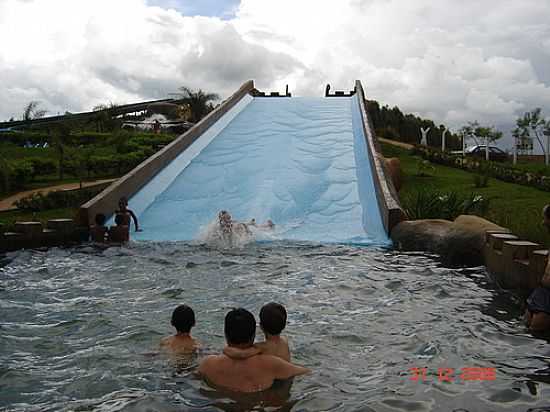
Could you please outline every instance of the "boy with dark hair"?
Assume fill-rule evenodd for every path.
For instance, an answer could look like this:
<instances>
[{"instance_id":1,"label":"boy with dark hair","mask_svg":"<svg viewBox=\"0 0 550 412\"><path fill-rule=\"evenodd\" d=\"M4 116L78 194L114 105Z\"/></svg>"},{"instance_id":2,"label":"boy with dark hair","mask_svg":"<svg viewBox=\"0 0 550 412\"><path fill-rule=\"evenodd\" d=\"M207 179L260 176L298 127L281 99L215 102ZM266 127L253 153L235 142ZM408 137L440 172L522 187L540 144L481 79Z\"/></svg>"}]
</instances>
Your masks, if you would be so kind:
<instances>
[{"instance_id":1,"label":"boy with dark hair","mask_svg":"<svg viewBox=\"0 0 550 412\"><path fill-rule=\"evenodd\" d=\"M290 362L290 354L287 337L279 336L286 326L287 316L286 309L280 304L272 302L262 306L260 313L260 326L265 336L265 341L257 344L257 347L260 349L261 353L276 356Z\"/></svg>"},{"instance_id":2,"label":"boy with dark hair","mask_svg":"<svg viewBox=\"0 0 550 412\"><path fill-rule=\"evenodd\" d=\"M242 359L236 359L223 354L207 356L200 362L198 372L212 384L221 387L238 392L257 392L265 390L271 387L275 380L283 380L310 372L307 368L295 365L274 356L258 354ZM224 328L226 340L228 347L246 350L252 348L255 338L256 322L251 312L241 308L232 310L226 315Z\"/></svg>"},{"instance_id":3,"label":"boy with dark hair","mask_svg":"<svg viewBox=\"0 0 550 412\"><path fill-rule=\"evenodd\" d=\"M166 337L161 340L161 348L173 353L190 353L195 351L199 347L199 343L190 335L191 328L195 326L195 314L191 307L183 304L176 308L173 312L171 320L171 324L176 330L176 334L172 336Z\"/></svg>"},{"instance_id":4,"label":"boy with dark hair","mask_svg":"<svg viewBox=\"0 0 550 412\"><path fill-rule=\"evenodd\" d=\"M90 234L92 242L105 242L107 235L108 229L105 225L106 220L106 216L102 213L98 213L95 217L95 224L90 229Z\"/></svg>"},{"instance_id":5,"label":"boy with dark hair","mask_svg":"<svg viewBox=\"0 0 550 412\"><path fill-rule=\"evenodd\" d=\"M114 242L121 243L129 241L129 227L125 223L125 219L123 215L117 214L115 217L116 226L111 226L109 229L109 241Z\"/></svg>"},{"instance_id":6,"label":"boy with dark hair","mask_svg":"<svg viewBox=\"0 0 550 412\"><path fill-rule=\"evenodd\" d=\"M286 326L287 314L286 309L280 304L272 302L263 306L260 311L260 325L265 337L265 341L257 343L251 348L246 350L228 347L224 348L224 354L235 359L243 359L261 353L267 355L276 356L290 363L291 357L287 338L280 335Z\"/></svg>"}]
</instances>

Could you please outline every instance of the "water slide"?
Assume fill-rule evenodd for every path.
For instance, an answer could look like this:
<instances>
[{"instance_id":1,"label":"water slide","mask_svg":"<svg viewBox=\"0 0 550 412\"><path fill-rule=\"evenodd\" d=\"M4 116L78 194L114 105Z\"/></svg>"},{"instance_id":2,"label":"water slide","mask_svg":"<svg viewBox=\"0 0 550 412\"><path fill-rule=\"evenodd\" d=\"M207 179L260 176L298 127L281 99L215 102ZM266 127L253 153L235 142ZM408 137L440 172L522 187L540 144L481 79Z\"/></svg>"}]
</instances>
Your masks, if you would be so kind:
<instances>
[{"instance_id":1,"label":"water slide","mask_svg":"<svg viewBox=\"0 0 550 412\"><path fill-rule=\"evenodd\" d=\"M275 229L267 232L265 238L303 241L384 245L390 244L379 197L383 194L377 184L380 177L373 174L373 146L369 144L360 94L338 97L255 97L247 92L199 133L195 139L130 196L130 206L138 216L143 232L131 233L135 240L196 240L216 218L220 210L228 210L236 221L248 221L253 218L259 223L272 219Z\"/></svg>"}]
</instances>

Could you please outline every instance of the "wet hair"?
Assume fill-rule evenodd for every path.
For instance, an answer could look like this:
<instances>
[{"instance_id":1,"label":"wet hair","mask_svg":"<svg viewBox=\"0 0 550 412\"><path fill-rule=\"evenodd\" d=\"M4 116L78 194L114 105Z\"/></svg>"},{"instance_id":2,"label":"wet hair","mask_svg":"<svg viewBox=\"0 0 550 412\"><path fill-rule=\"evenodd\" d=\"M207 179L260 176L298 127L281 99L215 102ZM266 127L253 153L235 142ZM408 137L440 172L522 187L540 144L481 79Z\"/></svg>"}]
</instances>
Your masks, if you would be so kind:
<instances>
[{"instance_id":1,"label":"wet hair","mask_svg":"<svg viewBox=\"0 0 550 412\"><path fill-rule=\"evenodd\" d=\"M123 225L125 220L123 215L121 214L116 214L115 219L115 223L118 225Z\"/></svg>"},{"instance_id":2,"label":"wet hair","mask_svg":"<svg viewBox=\"0 0 550 412\"><path fill-rule=\"evenodd\" d=\"M191 307L184 304L177 307L173 312L171 320L171 325L175 327L178 332L185 333L190 333L191 328L195 326L195 316L194 312Z\"/></svg>"},{"instance_id":3,"label":"wet hair","mask_svg":"<svg viewBox=\"0 0 550 412\"><path fill-rule=\"evenodd\" d=\"M248 343L252 344L254 342L256 329L256 322L253 314L245 309L241 308L232 309L225 317L224 331L228 344L244 344Z\"/></svg>"},{"instance_id":4,"label":"wet hair","mask_svg":"<svg viewBox=\"0 0 550 412\"><path fill-rule=\"evenodd\" d=\"M126 206L128 205L128 201L126 197L124 197L124 196L120 198L118 203L120 208L121 205L122 206Z\"/></svg>"},{"instance_id":5,"label":"wet hair","mask_svg":"<svg viewBox=\"0 0 550 412\"><path fill-rule=\"evenodd\" d=\"M284 329L286 325L287 315L286 309L280 304L274 302L270 302L262 307L260 311L260 324L263 330L271 335L279 335Z\"/></svg>"},{"instance_id":6,"label":"wet hair","mask_svg":"<svg viewBox=\"0 0 550 412\"><path fill-rule=\"evenodd\" d=\"M543 211L543 215L544 213L545 218L550 219L550 204L548 204L544 206Z\"/></svg>"},{"instance_id":7,"label":"wet hair","mask_svg":"<svg viewBox=\"0 0 550 412\"><path fill-rule=\"evenodd\" d=\"M100 213L99 213L95 215L95 221L96 225L101 226L105 225L106 217L104 214Z\"/></svg>"}]
</instances>

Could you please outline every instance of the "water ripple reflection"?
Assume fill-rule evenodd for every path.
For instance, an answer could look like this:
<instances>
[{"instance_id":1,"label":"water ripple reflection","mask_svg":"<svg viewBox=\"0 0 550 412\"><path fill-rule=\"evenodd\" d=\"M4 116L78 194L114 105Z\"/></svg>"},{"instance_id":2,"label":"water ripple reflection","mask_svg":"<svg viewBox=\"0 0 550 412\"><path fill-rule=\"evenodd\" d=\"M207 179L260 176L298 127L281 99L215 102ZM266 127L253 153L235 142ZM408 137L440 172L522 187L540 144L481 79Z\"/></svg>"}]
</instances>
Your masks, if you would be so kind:
<instances>
[{"instance_id":1,"label":"water ripple reflection","mask_svg":"<svg viewBox=\"0 0 550 412\"><path fill-rule=\"evenodd\" d=\"M496 289L486 278L483 268L448 269L433 256L384 250L296 243L256 244L241 250L216 250L184 243L135 243L126 248L97 249L89 246L43 251L20 251L0 258L0 307L2 311L0 330L0 409L12 410L189 411L249 410L344 411L418 411L543 410L548 403L550 375L548 343L525 334L517 298ZM284 304L289 312L287 331L295 360L314 369L313 374L267 393L238 397L210 389L192 374L198 359L175 363L157 352L159 338L171 332L169 321L172 309L182 301L193 306L198 317L194 335L205 345L205 352L219 351L223 344L223 317L228 308L242 305L257 314L262 304L273 299ZM459 380L461 367L493 367L497 369L496 381L479 382ZM439 382L438 368L454 368L454 382ZM413 382L410 368L427 368L425 382Z\"/></svg>"}]
</instances>

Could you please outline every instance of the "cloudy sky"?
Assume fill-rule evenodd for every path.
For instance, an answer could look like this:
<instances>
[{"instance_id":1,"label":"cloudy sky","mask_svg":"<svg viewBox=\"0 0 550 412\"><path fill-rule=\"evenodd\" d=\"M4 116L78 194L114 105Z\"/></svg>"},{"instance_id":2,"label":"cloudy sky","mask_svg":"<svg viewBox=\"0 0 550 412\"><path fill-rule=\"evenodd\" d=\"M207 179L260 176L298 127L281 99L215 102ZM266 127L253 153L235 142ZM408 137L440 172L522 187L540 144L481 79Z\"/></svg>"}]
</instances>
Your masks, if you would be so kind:
<instances>
[{"instance_id":1,"label":"cloudy sky","mask_svg":"<svg viewBox=\"0 0 550 412\"><path fill-rule=\"evenodd\" d=\"M0 119L18 118L29 101L38 100L49 113L85 111L100 103L124 103L165 97L182 85L228 95L247 79L254 79L259 89L283 91L287 83L294 95L322 96L326 82L339 89L351 89L355 79L361 79L369 97L456 128L471 120L495 125L506 131L524 111L539 107L550 117L550 0L254 0L0 0Z\"/></svg>"}]
</instances>

